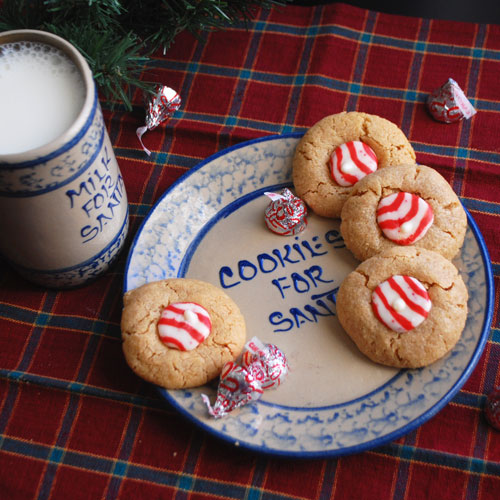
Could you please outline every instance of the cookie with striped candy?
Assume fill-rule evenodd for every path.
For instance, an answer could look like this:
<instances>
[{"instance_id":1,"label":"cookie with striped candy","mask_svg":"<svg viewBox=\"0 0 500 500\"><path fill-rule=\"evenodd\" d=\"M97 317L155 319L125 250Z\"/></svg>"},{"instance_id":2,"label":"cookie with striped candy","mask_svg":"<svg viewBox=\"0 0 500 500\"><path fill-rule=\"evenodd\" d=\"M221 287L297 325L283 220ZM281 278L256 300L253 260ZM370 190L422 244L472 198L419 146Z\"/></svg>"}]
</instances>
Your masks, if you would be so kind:
<instances>
[{"instance_id":1,"label":"cookie with striped candy","mask_svg":"<svg viewBox=\"0 0 500 500\"><path fill-rule=\"evenodd\" d=\"M456 267L447 259L433 251L412 247L394 247L363 262L343 280L336 297L337 316L340 323L362 353L375 362L399 368L416 368L428 365L445 356L455 345L461 336L467 317L467 289Z\"/></svg>"},{"instance_id":2,"label":"cookie with striped candy","mask_svg":"<svg viewBox=\"0 0 500 500\"><path fill-rule=\"evenodd\" d=\"M325 117L309 128L299 142L294 153L292 175L296 193L317 215L335 218L339 217L343 204L356 183L363 177L374 171L389 166L415 162L416 157L413 148L404 134L395 124L379 116L360 112L343 112Z\"/></svg>"},{"instance_id":3,"label":"cookie with striped candy","mask_svg":"<svg viewBox=\"0 0 500 500\"><path fill-rule=\"evenodd\" d=\"M342 209L340 230L346 245L358 260L364 260L392 247L403 246L412 246L434 250L450 260L454 258L463 244L467 225L466 213L460 201L447 181L435 169L422 165L401 165L380 170L363 179L356 184Z\"/></svg>"},{"instance_id":4,"label":"cookie with striped candy","mask_svg":"<svg viewBox=\"0 0 500 500\"><path fill-rule=\"evenodd\" d=\"M197 280L184 278L174 278L149 283L128 292L124 296L124 305L122 313L121 328L125 359L135 373L146 380L162 387L170 389L188 388L202 385L218 376L226 362L234 360L242 351L246 338L246 328L244 319L237 305L223 290L209 283Z\"/></svg>"}]
</instances>

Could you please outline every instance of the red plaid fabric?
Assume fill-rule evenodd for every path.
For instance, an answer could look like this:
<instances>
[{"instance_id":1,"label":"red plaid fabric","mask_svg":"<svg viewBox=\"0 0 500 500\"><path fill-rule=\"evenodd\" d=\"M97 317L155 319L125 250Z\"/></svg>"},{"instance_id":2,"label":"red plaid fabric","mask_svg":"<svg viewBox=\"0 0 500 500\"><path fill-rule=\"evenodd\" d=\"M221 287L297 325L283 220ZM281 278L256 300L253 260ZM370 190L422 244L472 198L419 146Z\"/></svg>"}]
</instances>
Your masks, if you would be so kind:
<instances>
[{"instance_id":1,"label":"red plaid fabric","mask_svg":"<svg viewBox=\"0 0 500 500\"><path fill-rule=\"evenodd\" d=\"M312 7L291 6L259 11L251 24L208 34L202 42L183 32L166 54L158 53L144 70L143 79L169 85L181 94L182 106L167 123L143 135L144 144L154 153L146 157L134 133L144 122L144 109L139 92L134 97L135 109L131 113L103 102L106 122L122 172L130 202L131 226L128 244L160 195L187 170L210 155L236 143L267 135L304 131L323 116L345 110L358 110L383 116L399 125L416 149L418 162L434 167L445 176L477 222L490 252L496 287L492 331L480 360L464 387L445 408L419 428L396 441L357 455L321 460L291 460L265 456L229 446L202 432L165 404L152 387L135 376L126 365L121 351L120 328L122 283L128 246L110 272L86 287L60 292L38 288L22 280L5 265L0 263L0 497L7 499L152 499L278 498L303 499L498 499L500 492L500 433L487 425L482 409L487 395L500 381L499 281L500 277L500 88L500 26L399 17L337 4ZM428 94L451 77L456 80L479 112L471 119L450 126L432 120L423 105Z\"/></svg>"}]
</instances>

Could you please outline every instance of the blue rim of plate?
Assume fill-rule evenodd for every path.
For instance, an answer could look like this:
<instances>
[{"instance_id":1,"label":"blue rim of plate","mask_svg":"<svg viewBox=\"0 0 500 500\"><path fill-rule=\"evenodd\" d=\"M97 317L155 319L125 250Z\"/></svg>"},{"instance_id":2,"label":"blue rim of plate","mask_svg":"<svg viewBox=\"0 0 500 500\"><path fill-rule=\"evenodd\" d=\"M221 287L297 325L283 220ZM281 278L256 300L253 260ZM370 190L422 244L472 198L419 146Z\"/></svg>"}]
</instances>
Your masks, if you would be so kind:
<instances>
[{"instance_id":1,"label":"blue rim of plate","mask_svg":"<svg viewBox=\"0 0 500 500\"><path fill-rule=\"evenodd\" d=\"M376 448L395 440L409 433L422 425L444 408L463 386L475 368L487 342L492 321L494 305L494 298L493 273L489 253L482 235L475 221L464 205L468 224L478 245L484 266L486 290L486 297L485 314L479 340L467 366L458 379L443 397L430 408L409 423L390 433L355 446L345 447L336 449L316 451L290 451L260 447L220 432L198 419L183 407L170 395L168 390L161 387L155 386L161 397L175 409L197 426L211 435L228 443L253 452L266 455L300 459L331 458L358 453ZM124 276L123 292L128 291L127 279L130 263L136 246L144 229L155 210L176 186L184 182L192 175L205 166L218 158L236 150L262 142L282 139L303 137L301 132L279 135L272 135L243 142L222 150L208 157L192 168L173 183L161 196L150 210L136 233L127 257ZM349 403L347 401L331 407L340 407ZM400 371L395 377L400 376Z\"/></svg>"}]
</instances>

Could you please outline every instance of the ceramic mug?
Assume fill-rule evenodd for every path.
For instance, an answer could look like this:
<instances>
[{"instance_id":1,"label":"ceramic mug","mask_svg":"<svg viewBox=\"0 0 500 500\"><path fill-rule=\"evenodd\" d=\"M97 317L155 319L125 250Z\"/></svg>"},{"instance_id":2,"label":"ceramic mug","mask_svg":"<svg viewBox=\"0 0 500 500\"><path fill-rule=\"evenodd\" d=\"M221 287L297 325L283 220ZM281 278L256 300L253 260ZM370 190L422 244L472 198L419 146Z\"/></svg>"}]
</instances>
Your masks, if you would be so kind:
<instances>
[{"instance_id":1,"label":"ceramic mug","mask_svg":"<svg viewBox=\"0 0 500 500\"><path fill-rule=\"evenodd\" d=\"M32 30L17 30L0 33L0 58L7 53L7 48L17 51L20 47L44 44L63 52L76 67L82 85L82 105L76 111L76 117L62 133L48 143L27 150L4 154L7 147L0 148L0 253L19 273L31 281L48 287L63 288L81 285L104 273L121 250L128 231L128 203L124 184L104 122L92 73L85 59L70 43L50 33ZM58 101L45 121L52 126L52 118L63 104ZM23 127L16 132L23 135ZM30 116L25 116L23 120L30 120Z\"/></svg>"}]
</instances>

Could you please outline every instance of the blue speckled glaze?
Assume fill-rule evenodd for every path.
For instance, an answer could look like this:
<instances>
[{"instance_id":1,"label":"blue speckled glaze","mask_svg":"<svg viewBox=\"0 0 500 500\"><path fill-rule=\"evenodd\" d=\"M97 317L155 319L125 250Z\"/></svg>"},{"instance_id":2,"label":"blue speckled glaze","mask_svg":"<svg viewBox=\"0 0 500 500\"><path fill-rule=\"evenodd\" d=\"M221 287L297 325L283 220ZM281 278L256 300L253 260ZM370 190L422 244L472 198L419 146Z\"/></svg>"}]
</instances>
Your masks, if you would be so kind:
<instances>
[{"instance_id":1,"label":"blue speckled glaze","mask_svg":"<svg viewBox=\"0 0 500 500\"><path fill-rule=\"evenodd\" d=\"M91 167L102 148L105 134L105 128L103 116L98 100L97 91L95 97L92 109L86 123L74 138L59 149L45 156L21 163L11 164L0 162L0 184L1 188L0 196L27 197L36 196L59 189L82 175L85 171Z\"/></svg>"},{"instance_id":2,"label":"blue speckled glaze","mask_svg":"<svg viewBox=\"0 0 500 500\"><path fill-rule=\"evenodd\" d=\"M422 424L445 406L465 382L476 365L488 337L493 307L491 263L481 235L473 219L468 215L468 229L461 253L454 262L461 272L469 292L469 315L462 337L449 355L425 368L416 370L402 370L375 390L355 399L336 404L301 407L281 405L266 401L247 406L223 419L216 420L209 418L200 396L203 392L214 399L216 388L215 384L190 390L168 391L159 389L164 398L185 415L206 430L225 440L260 452L297 457L319 457L336 456L370 449L401 436ZM228 211L244 210L244 203L239 202L266 188L291 184L291 160L299 134L269 137L236 146L208 159L183 177L166 192L148 216L136 237L128 258L124 287L126 291L151 281L184 275L186 255L196 250L196 242Z\"/></svg>"},{"instance_id":3,"label":"blue speckled glaze","mask_svg":"<svg viewBox=\"0 0 500 500\"><path fill-rule=\"evenodd\" d=\"M100 252L83 262L73 266L66 268L48 271L41 271L32 269L24 268L11 262L10 265L20 274L25 277L50 288L58 288L65 287L82 286L98 277L112 265L118 256L124 244L128 231L129 219L128 208L124 220L115 236Z\"/></svg>"},{"instance_id":4,"label":"blue speckled glaze","mask_svg":"<svg viewBox=\"0 0 500 500\"><path fill-rule=\"evenodd\" d=\"M291 169L282 167L290 164L297 138L297 134L277 139L273 137L250 142L244 148L239 145L208 159L189 172L170 188L157 203L140 229L130 252L125 279L125 290L133 289L145 283L179 275L179 267L190 244L207 223L218 217L223 208L244 196L266 187L291 183ZM218 162L216 168L206 168L214 162Z\"/></svg>"}]
</instances>

